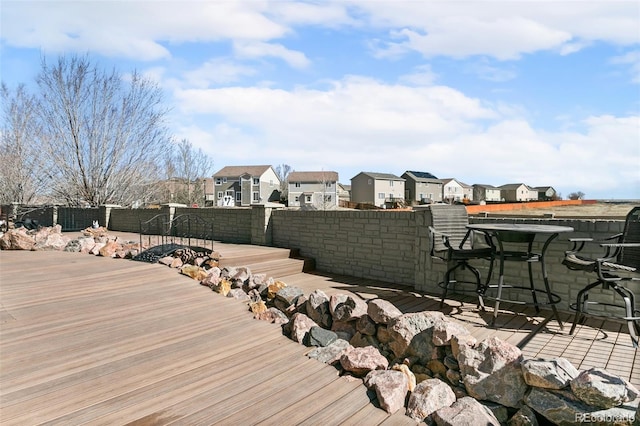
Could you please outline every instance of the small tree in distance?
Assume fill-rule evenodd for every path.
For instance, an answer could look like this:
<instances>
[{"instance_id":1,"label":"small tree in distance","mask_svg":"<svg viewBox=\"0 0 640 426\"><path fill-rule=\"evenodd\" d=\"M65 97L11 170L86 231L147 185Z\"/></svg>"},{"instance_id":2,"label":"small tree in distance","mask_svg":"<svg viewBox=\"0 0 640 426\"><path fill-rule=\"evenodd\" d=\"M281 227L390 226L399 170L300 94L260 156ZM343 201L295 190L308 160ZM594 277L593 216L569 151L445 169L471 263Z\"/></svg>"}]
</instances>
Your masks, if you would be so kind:
<instances>
[{"instance_id":1,"label":"small tree in distance","mask_svg":"<svg viewBox=\"0 0 640 426\"><path fill-rule=\"evenodd\" d=\"M585 194L583 192L579 191L575 192L573 192L568 195L568 199L571 200L580 200L584 199Z\"/></svg>"},{"instance_id":2,"label":"small tree in distance","mask_svg":"<svg viewBox=\"0 0 640 426\"><path fill-rule=\"evenodd\" d=\"M294 171L290 165L286 164L281 164L276 167L275 171L280 181L280 196L281 202L287 204L288 200L288 177L290 173Z\"/></svg>"}]
</instances>

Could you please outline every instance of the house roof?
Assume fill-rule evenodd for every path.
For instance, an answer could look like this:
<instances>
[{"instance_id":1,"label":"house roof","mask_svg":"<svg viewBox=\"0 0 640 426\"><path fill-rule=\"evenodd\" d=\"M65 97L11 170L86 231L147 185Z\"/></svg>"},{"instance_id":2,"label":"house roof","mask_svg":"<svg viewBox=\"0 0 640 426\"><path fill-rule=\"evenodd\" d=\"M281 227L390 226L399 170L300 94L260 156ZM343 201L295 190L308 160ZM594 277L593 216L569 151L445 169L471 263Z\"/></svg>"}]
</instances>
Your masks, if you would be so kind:
<instances>
[{"instance_id":1,"label":"house roof","mask_svg":"<svg viewBox=\"0 0 640 426\"><path fill-rule=\"evenodd\" d=\"M488 189L501 189L492 185L486 184L475 184L472 186Z\"/></svg>"},{"instance_id":2,"label":"house roof","mask_svg":"<svg viewBox=\"0 0 640 426\"><path fill-rule=\"evenodd\" d=\"M272 166L268 165L257 165L253 166L226 166L224 167L213 175L215 177L233 177L240 176L244 174L248 174L252 176L260 176L266 172Z\"/></svg>"},{"instance_id":3,"label":"house roof","mask_svg":"<svg viewBox=\"0 0 640 426\"><path fill-rule=\"evenodd\" d=\"M432 174L427 172L413 171L407 171L404 173L418 180L430 180L435 179L437 180L438 178Z\"/></svg>"},{"instance_id":4,"label":"house roof","mask_svg":"<svg viewBox=\"0 0 640 426\"><path fill-rule=\"evenodd\" d=\"M461 185L463 187L471 187L471 185L469 185L458 180L454 178L447 178L443 179L440 179L444 185L452 181L454 181Z\"/></svg>"},{"instance_id":5,"label":"house roof","mask_svg":"<svg viewBox=\"0 0 640 426\"><path fill-rule=\"evenodd\" d=\"M555 191L555 189L553 187L549 186L541 186L532 188L538 191L546 191L550 190L550 189Z\"/></svg>"},{"instance_id":6,"label":"house roof","mask_svg":"<svg viewBox=\"0 0 640 426\"><path fill-rule=\"evenodd\" d=\"M404 180L404 179L396 175L388 173L368 172L362 172L357 175L354 178L358 176L359 175L365 175L374 179L385 180L405 181Z\"/></svg>"},{"instance_id":7,"label":"house roof","mask_svg":"<svg viewBox=\"0 0 640 426\"><path fill-rule=\"evenodd\" d=\"M337 182L338 178L338 173L334 171L293 171L288 176L288 182L323 182L328 181L333 182Z\"/></svg>"},{"instance_id":8,"label":"house roof","mask_svg":"<svg viewBox=\"0 0 640 426\"><path fill-rule=\"evenodd\" d=\"M519 188L520 186L524 186L527 188L529 188L526 184L522 183L511 183L513 184L508 184L502 185L498 188L503 189L505 189L510 190Z\"/></svg>"}]
</instances>

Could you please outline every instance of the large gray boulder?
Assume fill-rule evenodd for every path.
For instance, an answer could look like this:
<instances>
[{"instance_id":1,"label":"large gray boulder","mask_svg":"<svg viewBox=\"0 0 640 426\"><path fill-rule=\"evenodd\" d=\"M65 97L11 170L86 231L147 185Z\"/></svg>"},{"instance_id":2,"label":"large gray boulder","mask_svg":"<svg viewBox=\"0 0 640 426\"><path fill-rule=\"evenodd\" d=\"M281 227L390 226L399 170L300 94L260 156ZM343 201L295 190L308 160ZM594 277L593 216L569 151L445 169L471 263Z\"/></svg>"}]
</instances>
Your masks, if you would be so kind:
<instances>
[{"instance_id":1,"label":"large gray boulder","mask_svg":"<svg viewBox=\"0 0 640 426\"><path fill-rule=\"evenodd\" d=\"M528 387L523 377L521 365L523 358L521 351L515 346L493 337L484 340L475 347L466 346L461 348L457 358L465 387L470 396L480 400L489 400L510 407L518 408Z\"/></svg>"},{"instance_id":2,"label":"large gray boulder","mask_svg":"<svg viewBox=\"0 0 640 426\"><path fill-rule=\"evenodd\" d=\"M555 425L574 425L579 424L602 425L632 425L639 400L616 407L604 410L598 409L583 402L567 389L555 390L532 387L525 397L524 403Z\"/></svg>"},{"instance_id":3,"label":"large gray boulder","mask_svg":"<svg viewBox=\"0 0 640 426\"><path fill-rule=\"evenodd\" d=\"M434 357L435 346L433 342L433 328L436 323L440 321L444 321L444 315L440 312L427 311L427 312L408 313L391 320L387 327L389 340L389 347L397 358L412 356L418 357L421 362L425 363Z\"/></svg>"},{"instance_id":4,"label":"large gray boulder","mask_svg":"<svg viewBox=\"0 0 640 426\"><path fill-rule=\"evenodd\" d=\"M611 408L633 400L637 398L639 394L637 389L629 383L618 376L612 374L600 368L592 368L582 372L574 379L570 383L571 389L578 398L589 405L603 409Z\"/></svg>"},{"instance_id":5,"label":"large gray boulder","mask_svg":"<svg viewBox=\"0 0 640 426\"><path fill-rule=\"evenodd\" d=\"M579 372L566 358L555 358L550 360L540 359L531 359L523 361L521 365L524 379L528 385L533 386L550 389L562 389L568 386L573 379L578 376Z\"/></svg>"}]
</instances>

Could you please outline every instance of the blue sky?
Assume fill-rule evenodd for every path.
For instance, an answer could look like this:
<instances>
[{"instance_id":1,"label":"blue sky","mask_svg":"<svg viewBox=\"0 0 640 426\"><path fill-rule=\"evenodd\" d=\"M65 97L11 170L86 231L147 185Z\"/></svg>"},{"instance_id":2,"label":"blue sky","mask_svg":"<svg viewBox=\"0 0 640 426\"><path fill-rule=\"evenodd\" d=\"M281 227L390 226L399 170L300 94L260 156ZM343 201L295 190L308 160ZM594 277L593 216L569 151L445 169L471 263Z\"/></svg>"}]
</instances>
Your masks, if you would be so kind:
<instances>
[{"instance_id":1,"label":"blue sky","mask_svg":"<svg viewBox=\"0 0 640 426\"><path fill-rule=\"evenodd\" d=\"M1 78L8 86L32 82L40 67L40 55L54 59L59 54L87 53L99 64L127 73L135 69L160 83L171 111L170 124L176 140L186 138L213 157L216 170L228 165L289 163L295 170L334 170L344 184L361 171L401 174L407 170L427 171L441 178L453 177L468 184L525 183L532 186L552 186L564 196L579 190L594 199L640 199L640 1L482 1L430 0L285 1L253 0L233 1L1 1Z\"/></svg>"}]
</instances>

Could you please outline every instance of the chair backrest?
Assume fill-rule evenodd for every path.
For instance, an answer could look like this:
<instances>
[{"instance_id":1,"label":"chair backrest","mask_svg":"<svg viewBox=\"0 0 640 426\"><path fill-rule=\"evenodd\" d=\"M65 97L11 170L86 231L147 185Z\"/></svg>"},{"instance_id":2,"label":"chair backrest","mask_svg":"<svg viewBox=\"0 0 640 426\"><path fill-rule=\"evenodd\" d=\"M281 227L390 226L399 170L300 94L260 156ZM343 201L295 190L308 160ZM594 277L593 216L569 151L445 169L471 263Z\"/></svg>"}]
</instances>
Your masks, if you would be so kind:
<instances>
[{"instance_id":1,"label":"chair backrest","mask_svg":"<svg viewBox=\"0 0 640 426\"><path fill-rule=\"evenodd\" d=\"M621 243L640 243L640 207L634 207L628 214L626 218L622 239ZM618 261L624 265L634 267L640 270L640 247L629 247L627 248L623 248L620 254Z\"/></svg>"},{"instance_id":2,"label":"chair backrest","mask_svg":"<svg viewBox=\"0 0 640 426\"><path fill-rule=\"evenodd\" d=\"M449 239L451 246L457 248L464 238L467 233L468 217L466 207L462 205L431 205L429 209L431 213L432 225L436 231L449 235ZM440 251L447 250L441 239L437 238L432 242L434 251ZM467 241L464 248L470 248L470 242Z\"/></svg>"}]
</instances>

